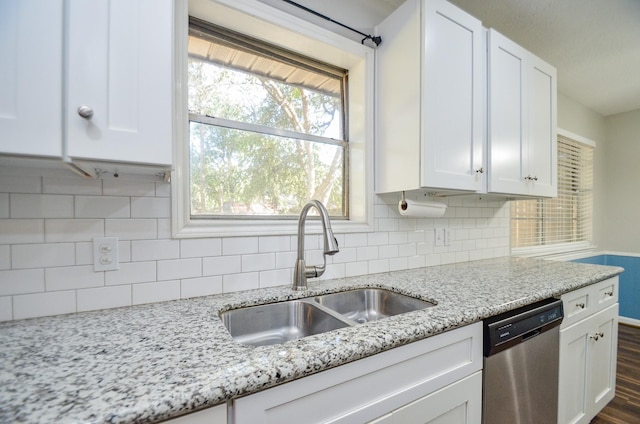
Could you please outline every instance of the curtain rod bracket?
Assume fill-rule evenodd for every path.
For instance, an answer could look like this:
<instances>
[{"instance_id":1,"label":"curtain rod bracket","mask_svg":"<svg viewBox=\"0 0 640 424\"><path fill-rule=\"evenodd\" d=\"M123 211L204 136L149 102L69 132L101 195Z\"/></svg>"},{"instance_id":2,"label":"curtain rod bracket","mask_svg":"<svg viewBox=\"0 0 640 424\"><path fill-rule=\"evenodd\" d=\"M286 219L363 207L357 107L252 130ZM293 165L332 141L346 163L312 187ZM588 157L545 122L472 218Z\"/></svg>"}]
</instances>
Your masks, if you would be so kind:
<instances>
[{"instance_id":1,"label":"curtain rod bracket","mask_svg":"<svg viewBox=\"0 0 640 424\"><path fill-rule=\"evenodd\" d=\"M327 16L313 10L290 0L282 0L282 1L298 8L316 16L338 25L346 29L356 33L365 37L361 41L361 45L367 40L371 40L378 47L382 42L381 36L373 36L370 34L366 34L353 28L334 20Z\"/></svg>"}]
</instances>

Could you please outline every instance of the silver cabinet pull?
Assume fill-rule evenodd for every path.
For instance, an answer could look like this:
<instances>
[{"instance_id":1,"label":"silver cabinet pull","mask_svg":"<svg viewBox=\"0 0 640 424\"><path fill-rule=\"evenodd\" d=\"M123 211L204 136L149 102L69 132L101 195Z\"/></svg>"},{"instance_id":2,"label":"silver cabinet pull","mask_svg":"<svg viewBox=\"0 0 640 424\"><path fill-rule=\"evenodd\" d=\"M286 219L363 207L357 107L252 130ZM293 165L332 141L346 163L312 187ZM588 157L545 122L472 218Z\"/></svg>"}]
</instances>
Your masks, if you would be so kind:
<instances>
[{"instance_id":1,"label":"silver cabinet pull","mask_svg":"<svg viewBox=\"0 0 640 424\"><path fill-rule=\"evenodd\" d=\"M614 290L603 293L606 295L604 296L612 297L613 295L613 291Z\"/></svg>"},{"instance_id":2,"label":"silver cabinet pull","mask_svg":"<svg viewBox=\"0 0 640 424\"><path fill-rule=\"evenodd\" d=\"M577 307L581 309L584 309L585 307L585 303L577 303L576 306Z\"/></svg>"},{"instance_id":3,"label":"silver cabinet pull","mask_svg":"<svg viewBox=\"0 0 640 424\"><path fill-rule=\"evenodd\" d=\"M82 105L78 107L77 111L79 115L83 118L88 120L92 118L94 113L93 109L89 106L85 105Z\"/></svg>"},{"instance_id":4,"label":"silver cabinet pull","mask_svg":"<svg viewBox=\"0 0 640 424\"><path fill-rule=\"evenodd\" d=\"M480 168L475 170L476 173L478 174L482 174L484 173L484 169L485 168L481 167Z\"/></svg>"},{"instance_id":5,"label":"silver cabinet pull","mask_svg":"<svg viewBox=\"0 0 640 424\"><path fill-rule=\"evenodd\" d=\"M598 332L600 333L596 333L590 336L590 338L596 341L597 341L601 338L604 338L604 333L602 332Z\"/></svg>"},{"instance_id":6,"label":"silver cabinet pull","mask_svg":"<svg viewBox=\"0 0 640 424\"><path fill-rule=\"evenodd\" d=\"M524 178L525 180L532 181L537 181L539 177L535 176L528 175L528 176Z\"/></svg>"}]
</instances>

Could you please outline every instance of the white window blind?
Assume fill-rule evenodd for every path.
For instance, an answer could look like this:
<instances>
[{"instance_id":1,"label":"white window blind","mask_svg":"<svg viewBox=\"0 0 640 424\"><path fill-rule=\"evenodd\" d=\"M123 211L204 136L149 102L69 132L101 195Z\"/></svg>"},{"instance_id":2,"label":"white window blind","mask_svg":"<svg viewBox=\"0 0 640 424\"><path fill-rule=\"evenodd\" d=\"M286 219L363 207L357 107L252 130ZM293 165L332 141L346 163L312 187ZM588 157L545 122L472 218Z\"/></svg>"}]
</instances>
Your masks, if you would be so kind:
<instances>
[{"instance_id":1,"label":"white window blind","mask_svg":"<svg viewBox=\"0 0 640 424\"><path fill-rule=\"evenodd\" d=\"M558 197L550 199L537 199L513 201L511 205L511 245L513 250L539 248L553 246L559 249L563 247L568 251L577 246L590 243L592 236L593 147L560 135L558 139Z\"/></svg>"}]
</instances>

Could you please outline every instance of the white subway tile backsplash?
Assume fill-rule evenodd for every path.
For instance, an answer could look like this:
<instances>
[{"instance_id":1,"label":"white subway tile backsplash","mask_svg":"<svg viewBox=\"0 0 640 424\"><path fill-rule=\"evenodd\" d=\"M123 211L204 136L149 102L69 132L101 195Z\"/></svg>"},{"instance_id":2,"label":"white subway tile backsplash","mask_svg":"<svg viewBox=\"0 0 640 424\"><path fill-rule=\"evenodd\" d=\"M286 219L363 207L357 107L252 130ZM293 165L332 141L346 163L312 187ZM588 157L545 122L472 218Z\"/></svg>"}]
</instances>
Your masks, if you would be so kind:
<instances>
[{"instance_id":1,"label":"white subway tile backsplash","mask_svg":"<svg viewBox=\"0 0 640 424\"><path fill-rule=\"evenodd\" d=\"M34 176L1 175L0 182L0 192L5 193L42 193L42 177Z\"/></svg>"},{"instance_id":2,"label":"white subway tile backsplash","mask_svg":"<svg viewBox=\"0 0 640 424\"><path fill-rule=\"evenodd\" d=\"M152 282L157 280L156 271L156 261L148 261L146 262L139 262L121 263L119 270L105 272L105 285L119 285Z\"/></svg>"},{"instance_id":3,"label":"white subway tile backsplash","mask_svg":"<svg viewBox=\"0 0 640 424\"><path fill-rule=\"evenodd\" d=\"M172 239L170 212L171 191L169 183L114 179L86 180L74 177L1 176L0 183L0 320L91 310L290 284L297 253L297 235L188 239ZM423 218L401 217L397 211L397 200L395 196L374 196L375 232L336 234L341 251L337 255L327 257L327 269L321 279L360 275L509 255L509 202L456 198L439 199L450 206L444 218ZM99 236L118 237L120 270L93 273L92 239ZM322 242L317 219L306 222L305 256L308 266L323 263ZM434 228L450 229L450 245L434 248Z\"/></svg>"},{"instance_id":4,"label":"white subway tile backsplash","mask_svg":"<svg viewBox=\"0 0 640 424\"><path fill-rule=\"evenodd\" d=\"M297 257L297 249L296 251L280 252L276 253L276 269L289 268L293 268L295 264Z\"/></svg>"},{"instance_id":5,"label":"white subway tile backsplash","mask_svg":"<svg viewBox=\"0 0 640 424\"><path fill-rule=\"evenodd\" d=\"M208 276L206 277L183 279L181 282L181 298L188 298L200 296L204 296L218 294L222 293L222 276Z\"/></svg>"},{"instance_id":6,"label":"white subway tile backsplash","mask_svg":"<svg viewBox=\"0 0 640 424\"><path fill-rule=\"evenodd\" d=\"M232 292L248 290L259 288L259 272L252 272L250 273L232 274L223 276L223 292L227 293Z\"/></svg>"},{"instance_id":7,"label":"white subway tile backsplash","mask_svg":"<svg viewBox=\"0 0 640 424\"><path fill-rule=\"evenodd\" d=\"M170 197L171 193L171 183L157 182L155 184L155 195L158 197Z\"/></svg>"},{"instance_id":8,"label":"white subway tile backsplash","mask_svg":"<svg viewBox=\"0 0 640 424\"><path fill-rule=\"evenodd\" d=\"M0 297L0 321L9 321L13 319L13 315L12 298L10 295L5 297Z\"/></svg>"},{"instance_id":9,"label":"white subway tile backsplash","mask_svg":"<svg viewBox=\"0 0 640 424\"><path fill-rule=\"evenodd\" d=\"M37 244L11 245L12 266L13 269L33 268L41 268L61 266L69 266L75 264L75 245L72 243L50 243L48 244Z\"/></svg>"},{"instance_id":10,"label":"white subway tile backsplash","mask_svg":"<svg viewBox=\"0 0 640 424\"><path fill-rule=\"evenodd\" d=\"M0 244L13 244L36 243L43 243L45 240L44 233L45 223L44 219L0 219Z\"/></svg>"},{"instance_id":11,"label":"white subway tile backsplash","mask_svg":"<svg viewBox=\"0 0 640 424\"><path fill-rule=\"evenodd\" d=\"M192 239L180 240L180 257L183 258L220 256L222 253L222 241L218 238L211 238L209 239Z\"/></svg>"},{"instance_id":12,"label":"white subway tile backsplash","mask_svg":"<svg viewBox=\"0 0 640 424\"><path fill-rule=\"evenodd\" d=\"M372 233L368 233L367 236L367 245L369 246L373 246L388 245L389 243L389 233L387 232L376 232Z\"/></svg>"},{"instance_id":13,"label":"white subway tile backsplash","mask_svg":"<svg viewBox=\"0 0 640 424\"><path fill-rule=\"evenodd\" d=\"M360 261L366 261L378 259L379 255L378 248L377 246L374 246L370 247L361 247L357 248L357 260Z\"/></svg>"},{"instance_id":14,"label":"white subway tile backsplash","mask_svg":"<svg viewBox=\"0 0 640 424\"><path fill-rule=\"evenodd\" d=\"M10 246L8 245L0 245L0 270L5 270L10 268L11 266L11 257Z\"/></svg>"},{"instance_id":15,"label":"white subway tile backsplash","mask_svg":"<svg viewBox=\"0 0 640 424\"><path fill-rule=\"evenodd\" d=\"M71 313L76 312L76 290L64 291L42 293L22 295L13 296L13 318L17 320L22 319Z\"/></svg>"},{"instance_id":16,"label":"white subway tile backsplash","mask_svg":"<svg viewBox=\"0 0 640 424\"><path fill-rule=\"evenodd\" d=\"M242 264L241 255L235 256L226 256L203 258L203 276L231 274L240 273L242 270Z\"/></svg>"},{"instance_id":17,"label":"white subway tile backsplash","mask_svg":"<svg viewBox=\"0 0 640 424\"><path fill-rule=\"evenodd\" d=\"M348 277L356 276L360 275L364 275L368 273L368 262L364 261L360 262L345 263L345 276Z\"/></svg>"},{"instance_id":18,"label":"white subway tile backsplash","mask_svg":"<svg viewBox=\"0 0 640 424\"><path fill-rule=\"evenodd\" d=\"M119 241L118 246L119 252L119 260L121 263L124 262L130 262L131 260L131 242L129 241Z\"/></svg>"},{"instance_id":19,"label":"white subway tile backsplash","mask_svg":"<svg viewBox=\"0 0 640 424\"><path fill-rule=\"evenodd\" d=\"M47 268L45 271L45 285L47 291L53 291L79 289L104 286L104 272L93 272L93 266L75 266L71 267Z\"/></svg>"},{"instance_id":20,"label":"white subway tile backsplash","mask_svg":"<svg viewBox=\"0 0 640 424\"><path fill-rule=\"evenodd\" d=\"M378 273L387 272L390 270L389 261L388 259L378 259L380 260L375 260L369 261L368 266L369 273Z\"/></svg>"},{"instance_id":21,"label":"white subway tile backsplash","mask_svg":"<svg viewBox=\"0 0 640 424\"><path fill-rule=\"evenodd\" d=\"M154 197L135 197L131 199L131 218L169 218L171 209L170 200L169 198Z\"/></svg>"},{"instance_id":22,"label":"white subway tile backsplash","mask_svg":"<svg viewBox=\"0 0 640 424\"><path fill-rule=\"evenodd\" d=\"M70 194L93 195L98 195L102 194L102 180L96 180L73 177L49 177L43 179L43 193L52 194Z\"/></svg>"},{"instance_id":23,"label":"white subway tile backsplash","mask_svg":"<svg viewBox=\"0 0 640 424\"><path fill-rule=\"evenodd\" d=\"M45 239L47 243L64 242L73 242L90 241L94 238L104 236L104 220L98 219L47 219L45 222Z\"/></svg>"},{"instance_id":24,"label":"white subway tile backsplash","mask_svg":"<svg viewBox=\"0 0 640 424\"><path fill-rule=\"evenodd\" d=\"M262 271L275 269L275 253L261 253L263 254L242 255L241 267L241 271L244 272Z\"/></svg>"},{"instance_id":25,"label":"white subway tile backsplash","mask_svg":"<svg viewBox=\"0 0 640 424\"><path fill-rule=\"evenodd\" d=\"M169 281L133 284L132 289L132 303L133 305L166 301L180 299L180 281L175 280L173 281Z\"/></svg>"},{"instance_id":26,"label":"white subway tile backsplash","mask_svg":"<svg viewBox=\"0 0 640 424\"><path fill-rule=\"evenodd\" d=\"M157 219L158 237L158 239L169 239L172 237L171 228L171 220L169 219Z\"/></svg>"},{"instance_id":27,"label":"white subway tile backsplash","mask_svg":"<svg viewBox=\"0 0 640 424\"><path fill-rule=\"evenodd\" d=\"M368 245L368 237L367 233L355 233L353 234L345 234L344 247L360 247Z\"/></svg>"},{"instance_id":28,"label":"white subway tile backsplash","mask_svg":"<svg viewBox=\"0 0 640 424\"><path fill-rule=\"evenodd\" d=\"M134 240L157 239L157 221L153 219L106 219L104 235L107 237L117 237L122 240Z\"/></svg>"},{"instance_id":29,"label":"white subway tile backsplash","mask_svg":"<svg viewBox=\"0 0 640 424\"><path fill-rule=\"evenodd\" d=\"M79 312L129 306L132 304L132 288L128 285L121 286L105 287L77 290L77 309Z\"/></svg>"},{"instance_id":30,"label":"white subway tile backsplash","mask_svg":"<svg viewBox=\"0 0 640 424\"><path fill-rule=\"evenodd\" d=\"M136 262L140 261L157 260L178 259L180 256L180 244L179 240L147 240L143 241L131 241L131 260Z\"/></svg>"},{"instance_id":31,"label":"white subway tile backsplash","mask_svg":"<svg viewBox=\"0 0 640 424\"><path fill-rule=\"evenodd\" d=\"M201 277L202 275L202 258L190 258L188 259L181 259L161 261L157 261L157 278L159 281L168 280L188 278Z\"/></svg>"},{"instance_id":32,"label":"white subway tile backsplash","mask_svg":"<svg viewBox=\"0 0 640 424\"><path fill-rule=\"evenodd\" d=\"M27 270L14 270L0 271L0 296L33 293L45 291L45 286L44 269L29 269Z\"/></svg>"},{"instance_id":33,"label":"white subway tile backsplash","mask_svg":"<svg viewBox=\"0 0 640 424\"><path fill-rule=\"evenodd\" d=\"M93 241L88 242L75 242L75 265L93 265Z\"/></svg>"},{"instance_id":34,"label":"white subway tile backsplash","mask_svg":"<svg viewBox=\"0 0 640 424\"><path fill-rule=\"evenodd\" d=\"M9 201L9 194L7 193L0 193L0 219L7 218L9 218L10 214Z\"/></svg>"},{"instance_id":35,"label":"white subway tile backsplash","mask_svg":"<svg viewBox=\"0 0 640 424\"><path fill-rule=\"evenodd\" d=\"M357 248L353 247L347 247L345 248L340 248L340 251L338 253L331 257L332 263L336 264L339 263L346 263L353 262L357 261ZM289 262L289 266L294 267L294 261ZM293 259L295 260L295 256Z\"/></svg>"},{"instance_id":36,"label":"white subway tile backsplash","mask_svg":"<svg viewBox=\"0 0 640 424\"><path fill-rule=\"evenodd\" d=\"M130 180L126 181L120 180L105 180L103 182L103 194L109 196L148 196L153 197L155 194L155 183L151 181L140 181Z\"/></svg>"},{"instance_id":37,"label":"white subway tile backsplash","mask_svg":"<svg viewBox=\"0 0 640 424\"><path fill-rule=\"evenodd\" d=\"M247 254L258 253L259 249L259 241L258 237L234 237L230 238L224 238L222 241L222 255L232 255Z\"/></svg>"},{"instance_id":38,"label":"white subway tile backsplash","mask_svg":"<svg viewBox=\"0 0 640 424\"><path fill-rule=\"evenodd\" d=\"M129 197L95 196L75 196L75 218L130 218L130 201Z\"/></svg>"},{"instance_id":39,"label":"white subway tile backsplash","mask_svg":"<svg viewBox=\"0 0 640 424\"><path fill-rule=\"evenodd\" d=\"M291 249L291 236L264 236L259 238L259 253L265 253L274 252L287 251Z\"/></svg>"},{"instance_id":40,"label":"white subway tile backsplash","mask_svg":"<svg viewBox=\"0 0 640 424\"><path fill-rule=\"evenodd\" d=\"M285 285L290 285L293 280L293 273L291 269L276 269L278 270L262 271L259 274L259 287L261 288L278 286Z\"/></svg>"},{"instance_id":41,"label":"white subway tile backsplash","mask_svg":"<svg viewBox=\"0 0 640 424\"><path fill-rule=\"evenodd\" d=\"M12 194L10 196L10 217L23 219L30 218L74 218L73 206L74 197L67 195L20 194Z\"/></svg>"}]
</instances>

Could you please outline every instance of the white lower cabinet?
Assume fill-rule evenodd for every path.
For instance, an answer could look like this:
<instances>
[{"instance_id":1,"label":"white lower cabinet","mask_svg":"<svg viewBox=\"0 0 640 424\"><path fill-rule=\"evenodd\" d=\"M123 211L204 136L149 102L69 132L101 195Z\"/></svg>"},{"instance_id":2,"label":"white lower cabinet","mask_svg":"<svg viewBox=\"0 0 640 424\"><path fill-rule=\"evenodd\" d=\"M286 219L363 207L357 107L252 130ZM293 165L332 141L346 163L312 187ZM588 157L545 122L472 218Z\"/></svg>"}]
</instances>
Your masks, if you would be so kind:
<instances>
[{"instance_id":1,"label":"white lower cabinet","mask_svg":"<svg viewBox=\"0 0 640 424\"><path fill-rule=\"evenodd\" d=\"M169 424L227 424L227 404L223 404L217 406L172 419L165 421Z\"/></svg>"},{"instance_id":2,"label":"white lower cabinet","mask_svg":"<svg viewBox=\"0 0 640 424\"><path fill-rule=\"evenodd\" d=\"M615 396L618 322L617 282L617 277L562 296L566 313L574 309L576 301L579 309L587 309L588 305L584 299L606 299L606 302L595 303L592 310L579 321L575 322L569 319L567 327L564 322L560 332L559 402L558 419L559 424L589 423ZM596 306L602 304L601 309Z\"/></svg>"},{"instance_id":3,"label":"white lower cabinet","mask_svg":"<svg viewBox=\"0 0 640 424\"><path fill-rule=\"evenodd\" d=\"M254 394L235 400L233 406L234 424L291 422L293 416L297 422L314 423L362 423L366 422L387 423L480 423L481 415L482 322L470 325L403 346Z\"/></svg>"},{"instance_id":4,"label":"white lower cabinet","mask_svg":"<svg viewBox=\"0 0 640 424\"><path fill-rule=\"evenodd\" d=\"M474 374L400 408L372 422L378 424L477 424L481 423L482 399L482 371Z\"/></svg>"}]
</instances>

